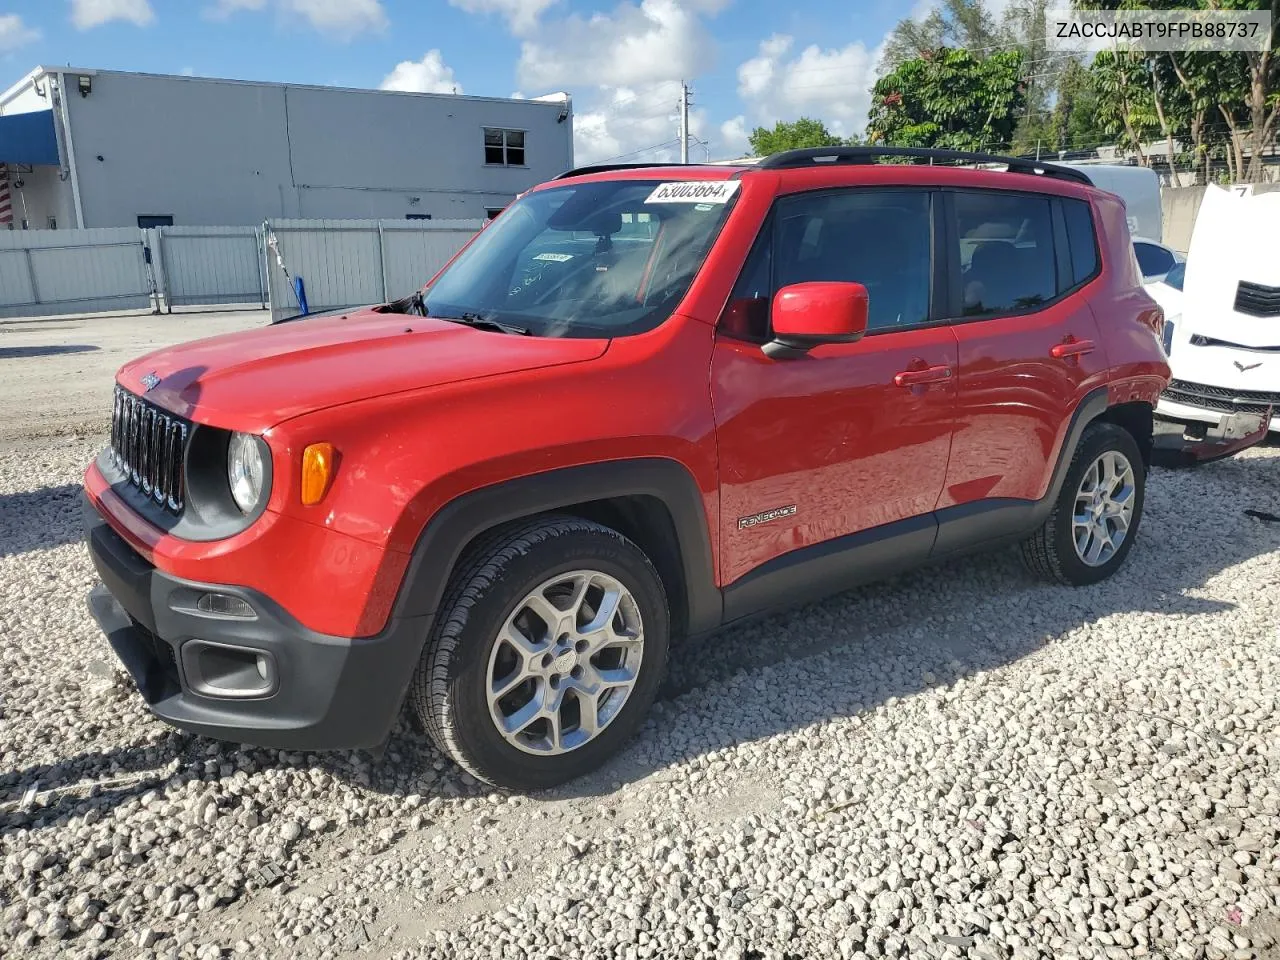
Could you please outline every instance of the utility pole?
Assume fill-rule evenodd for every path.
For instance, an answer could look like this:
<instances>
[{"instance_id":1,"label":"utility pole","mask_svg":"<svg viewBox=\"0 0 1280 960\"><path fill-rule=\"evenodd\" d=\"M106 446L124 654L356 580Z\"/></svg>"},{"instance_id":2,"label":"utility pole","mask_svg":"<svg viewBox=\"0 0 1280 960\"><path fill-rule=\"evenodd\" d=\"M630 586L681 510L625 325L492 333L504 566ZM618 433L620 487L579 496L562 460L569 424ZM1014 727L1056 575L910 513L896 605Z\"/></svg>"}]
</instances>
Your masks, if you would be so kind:
<instances>
[{"instance_id":1,"label":"utility pole","mask_svg":"<svg viewBox=\"0 0 1280 960\"><path fill-rule=\"evenodd\" d=\"M681 164L689 164L689 89L686 81L681 81L680 116L680 130Z\"/></svg>"}]
</instances>

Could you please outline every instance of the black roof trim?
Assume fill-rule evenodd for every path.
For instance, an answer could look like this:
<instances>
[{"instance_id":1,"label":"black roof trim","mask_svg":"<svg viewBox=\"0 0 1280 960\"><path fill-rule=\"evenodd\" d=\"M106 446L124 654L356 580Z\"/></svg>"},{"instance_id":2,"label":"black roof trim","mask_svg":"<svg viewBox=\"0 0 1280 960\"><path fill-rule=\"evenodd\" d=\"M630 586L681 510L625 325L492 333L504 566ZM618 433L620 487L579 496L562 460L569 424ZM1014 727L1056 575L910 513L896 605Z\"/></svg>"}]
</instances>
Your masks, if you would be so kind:
<instances>
[{"instance_id":1,"label":"black roof trim","mask_svg":"<svg viewBox=\"0 0 1280 960\"><path fill-rule=\"evenodd\" d=\"M701 164L682 164L676 161L656 162L590 165L571 169L553 178L557 180L597 173L635 169L654 168L687 167L702 167L707 165Z\"/></svg>"},{"instance_id":2,"label":"black roof trim","mask_svg":"<svg viewBox=\"0 0 1280 960\"><path fill-rule=\"evenodd\" d=\"M1028 173L1093 186L1092 181L1084 172L1070 167L1028 159L981 153L909 147L835 147L809 148L787 151L764 158L754 169L790 169L835 164L874 164L881 158L907 158L917 162L978 163L993 163L1006 165L1009 172Z\"/></svg>"}]
</instances>

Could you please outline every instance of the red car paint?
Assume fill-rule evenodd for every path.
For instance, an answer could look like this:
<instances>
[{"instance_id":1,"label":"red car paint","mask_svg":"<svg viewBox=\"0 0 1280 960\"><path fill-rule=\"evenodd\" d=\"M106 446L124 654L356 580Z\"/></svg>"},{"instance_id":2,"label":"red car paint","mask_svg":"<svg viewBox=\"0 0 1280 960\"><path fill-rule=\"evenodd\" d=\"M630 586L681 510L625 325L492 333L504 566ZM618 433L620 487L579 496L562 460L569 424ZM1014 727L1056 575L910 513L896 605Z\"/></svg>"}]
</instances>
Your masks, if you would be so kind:
<instances>
[{"instance_id":1,"label":"red car paint","mask_svg":"<svg viewBox=\"0 0 1280 960\"><path fill-rule=\"evenodd\" d=\"M668 319L648 332L608 340L512 336L371 308L204 340L152 354L122 367L117 382L138 395L148 374L161 380L146 399L195 422L261 435L269 447L274 478L264 514L238 534L204 543L173 536L133 511L93 465L84 481L89 499L121 537L160 571L199 582L236 584L264 592L308 629L339 637L371 637L386 625L416 542L428 523L459 497L482 488L563 467L642 457L675 461L694 479L708 526L715 585L721 589L790 551L950 506L992 498L1035 499L1044 495L1073 413L1082 396L1103 385L1112 403L1154 404L1170 373L1157 338L1161 316L1135 275L1120 201L1089 187L1030 174L925 166L832 164L803 169L742 171L728 166L598 172L580 180L742 180L731 210L700 270ZM730 293L776 199L790 194L867 185L1017 191L1087 200L1095 213L1101 257L1100 274L1083 288L1039 312L898 331L817 347L801 360L769 359L755 343L724 335ZM303 448L320 441L334 444L340 461L331 487L319 505L301 505L299 472ZM741 518L799 503L802 509L766 524L742 526Z\"/></svg>"}]
</instances>

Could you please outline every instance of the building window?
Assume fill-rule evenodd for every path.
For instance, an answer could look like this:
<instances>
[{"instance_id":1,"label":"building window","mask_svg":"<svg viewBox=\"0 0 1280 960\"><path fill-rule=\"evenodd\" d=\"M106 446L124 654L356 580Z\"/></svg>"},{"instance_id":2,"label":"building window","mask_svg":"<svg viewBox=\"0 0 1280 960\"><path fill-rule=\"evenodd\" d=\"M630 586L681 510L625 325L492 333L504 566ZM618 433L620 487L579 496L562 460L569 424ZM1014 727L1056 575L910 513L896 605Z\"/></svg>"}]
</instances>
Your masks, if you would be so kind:
<instances>
[{"instance_id":1,"label":"building window","mask_svg":"<svg viewBox=\"0 0 1280 960\"><path fill-rule=\"evenodd\" d=\"M502 213L505 208L501 207L495 208L486 208L486 220L493 220Z\"/></svg>"},{"instance_id":2,"label":"building window","mask_svg":"<svg viewBox=\"0 0 1280 960\"><path fill-rule=\"evenodd\" d=\"M485 165L525 166L525 131L511 130L495 128L484 128Z\"/></svg>"},{"instance_id":3,"label":"building window","mask_svg":"<svg viewBox=\"0 0 1280 960\"><path fill-rule=\"evenodd\" d=\"M138 215L137 220L138 228L145 229L168 226L174 226L174 219L172 215Z\"/></svg>"},{"instance_id":4,"label":"building window","mask_svg":"<svg viewBox=\"0 0 1280 960\"><path fill-rule=\"evenodd\" d=\"M410 213L405 216L405 220L432 220L432 214L428 213Z\"/></svg>"},{"instance_id":5,"label":"building window","mask_svg":"<svg viewBox=\"0 0 1280 960\"><path fill-rule=\"evenodd\" d=\"M57 219L53 216L48 216L48 229L53 230L57 230Z\"/></svg>"}]
</instances>

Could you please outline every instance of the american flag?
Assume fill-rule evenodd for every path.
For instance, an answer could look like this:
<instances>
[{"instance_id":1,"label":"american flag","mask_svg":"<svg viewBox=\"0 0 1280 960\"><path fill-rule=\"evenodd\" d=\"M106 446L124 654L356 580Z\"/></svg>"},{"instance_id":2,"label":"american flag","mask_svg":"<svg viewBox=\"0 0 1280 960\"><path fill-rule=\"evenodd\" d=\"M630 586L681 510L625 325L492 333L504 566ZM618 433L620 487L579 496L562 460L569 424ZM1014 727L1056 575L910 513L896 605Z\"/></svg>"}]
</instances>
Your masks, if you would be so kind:
<instances>
[{"instance_id":1,"label":"american flag","mask_svg":"<svg viewBox=\"0 0 1280 960\"><path fill-rule=\"evenodd\" d=\"M0 229L12 229L13 218L8 166L0 163Z\"/></svg>"}]
</instances>

